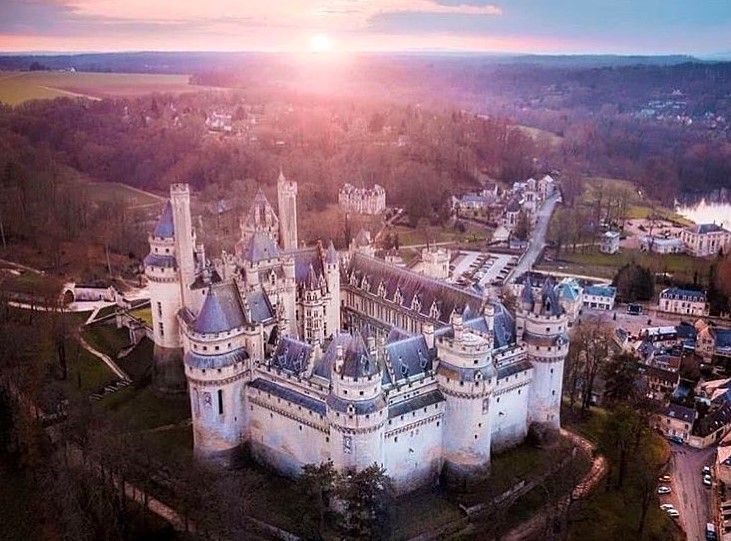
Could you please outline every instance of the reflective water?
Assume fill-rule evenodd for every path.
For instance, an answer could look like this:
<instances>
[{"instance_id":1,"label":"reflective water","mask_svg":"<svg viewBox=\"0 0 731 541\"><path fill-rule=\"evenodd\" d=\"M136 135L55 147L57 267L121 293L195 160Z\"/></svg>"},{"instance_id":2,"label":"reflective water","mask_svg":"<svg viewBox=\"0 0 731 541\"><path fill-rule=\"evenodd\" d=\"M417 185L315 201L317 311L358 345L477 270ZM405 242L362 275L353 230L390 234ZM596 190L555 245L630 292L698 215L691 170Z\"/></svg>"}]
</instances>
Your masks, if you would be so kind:
<instances>
[{"instance_id":1,"label":"reflective water","mask_svg":"<svg viewBox=\"0 0 731 541\"><path fill-rule=\"evenodd\" d=\"M707 202L704 198L701 201L691 205L681 205L677 206L676 211L680 215L697 223L715 223L721 225L727 229L731 229L731 203Z\"/></svg>"}]
</instances>

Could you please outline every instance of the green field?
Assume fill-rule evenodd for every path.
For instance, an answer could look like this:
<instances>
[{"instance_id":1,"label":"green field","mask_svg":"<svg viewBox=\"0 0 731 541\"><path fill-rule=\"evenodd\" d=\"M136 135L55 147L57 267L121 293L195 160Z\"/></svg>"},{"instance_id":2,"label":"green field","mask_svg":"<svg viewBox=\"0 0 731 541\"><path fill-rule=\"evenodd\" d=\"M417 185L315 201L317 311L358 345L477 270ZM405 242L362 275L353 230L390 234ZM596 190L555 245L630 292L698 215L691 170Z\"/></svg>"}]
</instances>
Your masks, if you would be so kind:
<instances>
[{"instance_id":1,"label":"green field","mask_svg":"<svg viewBox=\"0 0 731 541\"><path fill-rule=\"evenodd\" d=\"M200 88L188 85L188 75L138 74L106 73L65 72L35 71L37 72L0 72L0 101L10 105L16 105L33 99L50 99L66 96L86 97L90 99L99 99L116 96L137 96L155 92L176 94L195 91Z\"/></svg>"},{"instance_id":2,"label":"green field","mask_svg":"<svg viewBox=\"0 0 731 541\"><path fill-rule=\"evenodd\" d=\"M561 259L550 264L541 264L540 268L546 270L556 270L584 275L608 278L613 278L619 268L632 261L649 269L654 273L670 273L674 279L687 282L692 282L696 271L701 279L706 277L711 263L709 259L698 258L684 254L671 254L665 255L653 254L637 250L624 249L613 255L600 253L597 247L591 248L586 247L584 251L576 251L578 253L562 252Z\"/></svg>"},{"instance_id":3,"label":"green field","mask_svg":"<svg viewBox=\"0 0 731 541\"><path fill-rule=\"evenodd\" d=\"M163 197L139 190L126 185L110 182L91 182L89 188L89 193L93 201L97 203L110 202L122 200L127 208L141 207L155 205L160 206L164 199Z\"/></svg>"}]
</instances>

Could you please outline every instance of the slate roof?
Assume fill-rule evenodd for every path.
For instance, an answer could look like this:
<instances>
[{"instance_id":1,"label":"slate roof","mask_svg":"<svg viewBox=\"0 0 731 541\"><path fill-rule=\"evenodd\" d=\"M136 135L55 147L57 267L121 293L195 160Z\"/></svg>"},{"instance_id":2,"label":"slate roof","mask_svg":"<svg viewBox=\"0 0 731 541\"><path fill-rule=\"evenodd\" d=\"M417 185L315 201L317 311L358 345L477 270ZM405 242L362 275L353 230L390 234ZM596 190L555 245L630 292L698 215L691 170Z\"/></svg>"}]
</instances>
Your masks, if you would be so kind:
<instances>
[{"instance_id":1,"label":"slate roof","mask_svg":"<svg viewBox=\"0 0 731 541\"><path fill-rule=\"evenodd\" d=\"M482 298L474 293L412 271L404 268L396 267L380 260L356 252L351 259L341 284L350 284L350 278L354 277L360 291L364 291L362 287L364 277L368 285L367 292L375 296L379 296L379 286L383 284L386 299L394 302L398 291L402 297L402 307L410 310L415 296L420 304L419 313L430 318L431 305L435 304L439 312L437 320L445 325L449 323L452 312L461 314L468 305L474 313L481 313Z\"/></svg>"},{"instance_id":2,"label":"slate roof","mask_svg":"<svg viewBox=\"0 0 731 541\"><path fill-rule=\"evenodd\" d=\"M680 420L686 422L693 423L695 419L695 415L696 413L694 409L686 407L676 404L671 404L663 411L663 415Z\"/></svg>"},{"instance_id":3,"label":"slate roof","mask_svg":"<svg viewBox=\"0 0 731 541\"><path fill-rule=\"evenodd\" d=\"M326 257L326 263L333 265L337 265L339 260L337 252L331 239L328 246Z\"/></svg>"},{"instance_id":4,"label":"slate roof","mask_svg":"<svg viewBox=\"0 0 731 541\"><path fill-rule=\"evenodd\" d=\"M408 378L415 375L421 375L432 369L434 360L436 357L436 349L430 350L427 346L426 341L423 335L421 334L402 340L389 343L385 346L386 356L386 362L389 364L396 381Z\"/></svg>"},{"instance_id":5,"label":"slate roof","mask_svg":"<svg viewBox=\"0 0 731 541\"><path fill-rule=\"evenodd\" d=\"M715 341L715 350L724 350L731 349L731 329L725 329L718 328L714 329Z\"/></svg>"},{"instance_id":6,"label":"slate roof","mask_svg":"<svg viewBox=\"0 0 731 541\"><path fill-rule=\"evenodd\" d=\"M703 291L684 289L676 287L668 288L661 291L660 298L671 299L691 300L697 302L705 302L706 296Z\"/></svg>"},{"instance_id":7,"label":"slate roof","mask_svg":"<svg viewBox=\"0 0 731 541\"><path fill-rule=\"evenodd\" d=\"M532 364L527 360L524 360L512 363L500 367L497 371L497 375L498 379L503 379L515 374L528 370L532 369Z\"/></svg>"},{"instance_id":8,"label":"slate roof","mask_svg":"<svg viewBox=\"0 0 731 541\"><path fill-rule=\"evenodd\" d=\"M263 289L256 289L247 293L246 296L247 303L251 316L251 323L258 323L266 321L274 317L274 311L268 298L268 297Z\"/></svg>"},{"instance_id":9,"label":"slate roof","mask_svg":"<svg viewBox=\"0 0 731 541\"><path fill-rule=\"evenodd\" d=\"M184 357L185 364L193 368L200 369L216 369L231 366L236 363L241 362L249 358L248 352L243 347L232 351L224 353L217 352L212 355L205 355L200 352L192 351L187 352Z\"/></svg>"},{"instance_id":10,"label":"slate roof","mask_svg":"<svg viewBox=\"0 0 731 541\"><path fill-rule=\"evenodd\" d=\"M245 220L245 225L251 229L266 226L266 220L269 219L271 226L274 227L278 226L278 219L272 207L260 187L252 201L249 211ZM264 218L264 223L261 223L261 218Z\"/></svg>"},{"instance_id":11,"label":"slate roof","mask_svg":"<svg viewBox=\"0 0 731 541\"><path fill-rule=\"evenodd\" d=\"M314 270L315 275L318 277L323 274L323 263L319 251L315 246L310 248L301 249L291 253L294 259L295 265L295 280L297 284L307 284L310 273L310 267Z\"/></svg>"},{"instance_id":12,"label":"slate roof","mask_svg":"<svg viewBox=\"0 0 731 541\"><path fill-rule=\"evenodd\" d=\"M514 343L516 333L515 330L515 320L512 314L506 309L504 305L498 302L492 302L495 309L494 324L494 348L498 349ZM484 334L488 332L487 324L484 315L476 318L464 321L464 325L471 329Z\"/></svg>"},{"instance_id":13,"label":"slate roof","mask_svg":"<svg viewBox=\"0 0 731 541\"><path fill-rule=\"evenodd\" d=\"M714 223L709 224L696 224L692 226L687 228L687 230L693 233L698 234L705 234L717 232L721 231L725 231L725 229Z\"/></svg>"},{"instance_id":14,"label":"slate roof","mask_svg":"<svg viewBox=\"0 0 731 541\"><path fill-rule=\"evenodd\" d=\"M694 434L701 437L705 437L713 433L717 430L731 423L731 403L725 401L713 408L701 419L698 422L694 428Z\"/></svg>"},{"instance_id":15,"label":"slate roof","mask_svg":"<svg viewBox=\"0 0 731 541\"><path fill-rule=\"evenodd\" d=\"M338 345L343 349L343 363L342 374L348 377L357 378L373 376L379 373L379 367L376 360L369 355L365 342L360 332L356 331L351 334L347 333L340 333L336 334L320 360L314 368L313 372L317 375L329 379L336 363Z\"/></svg>"},{"instance_id":16,"label":"slate roof","mask_svg":"<svg viewBox=\"0 0 731 541\"><path fill-rule=\"evenodd\" d=\"M144 261L144 265L152 267L161 267L177 269L177 262L174 256L170 255L165 255L150 253L145 257Z\"/></svg>"},{"instance_id":17,"label":"slate roof","mask_svg":"<svg viewBox=\"0 0 731 541\"><path fill-rule=\"evenodd\" d=\"M325 415L326 411L325 403L315 398L303 394L261 378L258 378L249 384L247 388L255 389L272 395L287 401L296 405L301 406L320 415Z\"/></svg>"},{"instance_id":18,"label":"slate roof","mask_svg":"<svg viewBox=\"0 0 731 541\"><path fill-rule=\"evenodd\" d=\"M278 248L270 236L265 233L257 230L249 239L244 249L242 256L247 262L255 263L277 258L280 254Z\"/></svg>"},{"instance_id":19,"label":"slate roof","mask_svg":"<svg viewBox=\"0 0 731 541\"><path fill-rule=\"evenodd\" d=\"M434 390L427 393L419 395L405 401L389 406L388 415L389 418L393 418L410 413L417 410L430 407L431 406L445 401L445 398L439 390Z\"/></svg>"},{"instance_id":20,"label":"slate roof","mask_svg":"<svg viewBox=\"0 0 731 541\"><path fill-rule=\"evenodd\" d=\"M272 363L279 368L298 374L305 371L310 362L313 349L311 345L289 337L283 337L279 343L277 349L272 358Z\"/></svg>"},{"instance_id":21,"label":"slate roof","mask_svg":"<svg viewBox=\"0 0 731 541\"><path fill-rule=\"evenodd\" d=\"M506 211L512 213L521 211L520 210L520 204L518 199L514 197L508 204L505 209Z\"/></svg>"},{"instance_id":22,"label":"slate roof","mask_svg":"<svg viewBox=\"0 0 731 541\"><path fill-rule=\"evenodd\" d=\"M168 200L160 217L154 229L153 233L153 237L170 238L174 237L174 225L172 208L170 200Z\"/></svg>"},{"instance_id":23,"label":"slate roof","mask_svg":"<svg viewBox=\"0 0 731 541\"><path fill-rule=\"evenodd\" d=\"M200 312L193 323L193 331L202 334L214 334L228 331L245 326L246 320L237 286L234 282L230 281L220 284L212 285L209 290Z\"/></svg>"}]
</instances>

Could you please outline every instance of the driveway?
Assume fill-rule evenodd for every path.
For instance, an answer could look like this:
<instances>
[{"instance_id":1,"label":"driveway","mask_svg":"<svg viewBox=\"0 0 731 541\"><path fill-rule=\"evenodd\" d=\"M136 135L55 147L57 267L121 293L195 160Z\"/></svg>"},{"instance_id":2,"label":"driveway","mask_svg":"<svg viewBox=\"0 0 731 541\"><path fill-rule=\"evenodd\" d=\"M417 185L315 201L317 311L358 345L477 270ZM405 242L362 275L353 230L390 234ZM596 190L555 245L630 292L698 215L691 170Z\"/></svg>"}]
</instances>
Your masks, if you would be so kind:
<instances>
[{"instance_id":1,"label":"driveway","mask_svg":"<svg viewBox=\"0 0 731 541\"><path fill-rule=\"evenodd\" d=\"M713 488L704 486L702 482L702 468L706 465L712 465L715 455L715 447L704 449L695 449L683 444L670 443L672 450L672 456L670 474L672 478L672 487L673 493L667 496L660 496L660 503L672 503L678 510L680 514L680 523L685 532L689 541L701 541L705 539L705 526L712 518L711 501L712 491L715 487L715 478Z\"/></svg>"},{"instance_id":2,"label":"driveway","mask_svg":"<svg viewBox=\"0 0 731 541\"><path fill-rule=\"evenodd\" d=\"M558 199L558 193L554 192L551 196L546 199L539 211L536 225L531 235L528 248L519 262L509 277L509 281L512 282L518 277L531 270L545 245L545 239L549 222Z\"/></svg>"}]
</instances>

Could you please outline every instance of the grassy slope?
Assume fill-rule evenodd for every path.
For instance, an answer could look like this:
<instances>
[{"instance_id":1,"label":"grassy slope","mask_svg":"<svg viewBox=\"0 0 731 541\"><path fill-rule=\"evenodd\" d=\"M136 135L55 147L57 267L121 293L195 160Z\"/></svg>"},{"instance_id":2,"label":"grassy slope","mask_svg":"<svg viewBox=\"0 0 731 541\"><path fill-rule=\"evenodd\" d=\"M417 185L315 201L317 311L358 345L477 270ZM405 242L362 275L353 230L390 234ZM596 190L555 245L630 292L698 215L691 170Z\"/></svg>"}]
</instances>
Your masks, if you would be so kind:
<instances>
[{"instance_id":1,"label":"grassy slope","mask_svg":"<svg viewBox=\"0 0 731 541\"><path fill-rule=\"evenodd\" d=\"M136 96L156 92L177 93L194 91L195 89L188 85L188 76L183 75L142 74L45 72L0 72L0 101L10 105L15 105L34 99L48 99L75 94L87 95L98 98L112 96Z\"/></svg>"}]
</instances>

